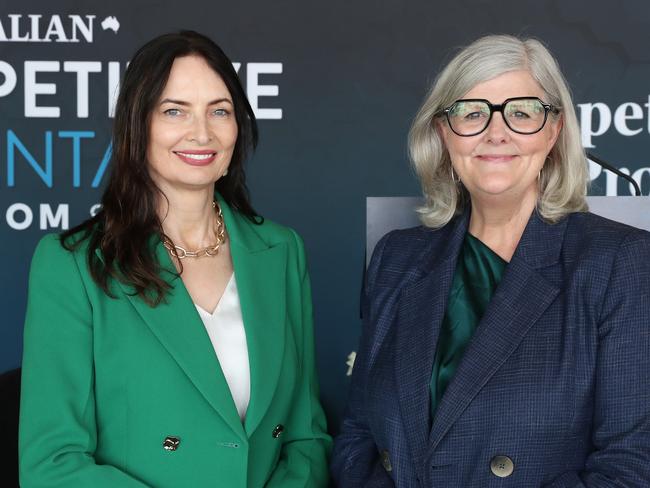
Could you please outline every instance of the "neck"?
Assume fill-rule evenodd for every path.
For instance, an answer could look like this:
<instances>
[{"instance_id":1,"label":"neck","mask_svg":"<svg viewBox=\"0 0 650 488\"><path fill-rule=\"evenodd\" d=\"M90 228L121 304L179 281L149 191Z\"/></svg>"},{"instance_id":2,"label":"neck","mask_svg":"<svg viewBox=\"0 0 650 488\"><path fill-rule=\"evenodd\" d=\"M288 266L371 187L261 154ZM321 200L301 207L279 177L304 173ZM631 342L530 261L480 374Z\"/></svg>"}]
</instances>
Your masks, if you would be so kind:
<instances>
[{"instance_id":1,"label":"neck","mask_svg":"<svg viewBox=\"0 0 650 488\"><path fill-rule=\"evenodd\" d=\"M160 197L158 213L162 223L163 231L175 244L190 249L197 249L215 244L215 236L216 224L213 203L214 195L211 189L196 191L165 191L165 197Z\"/></svg>"},{"instance_id":2,"label":"neck","mask_svg":"<svg viewBox=\"0 0 650 488\"><path fill-rule=\"evenodd\" d=\"M479 239L506 261L510 261L531 215L535 208L537 197L537 193L524 196L522 200L515 202L505 202L497 198L484 198L471 196L471 215L468 229L471 234Z\"/></svg>"}]
</instances>

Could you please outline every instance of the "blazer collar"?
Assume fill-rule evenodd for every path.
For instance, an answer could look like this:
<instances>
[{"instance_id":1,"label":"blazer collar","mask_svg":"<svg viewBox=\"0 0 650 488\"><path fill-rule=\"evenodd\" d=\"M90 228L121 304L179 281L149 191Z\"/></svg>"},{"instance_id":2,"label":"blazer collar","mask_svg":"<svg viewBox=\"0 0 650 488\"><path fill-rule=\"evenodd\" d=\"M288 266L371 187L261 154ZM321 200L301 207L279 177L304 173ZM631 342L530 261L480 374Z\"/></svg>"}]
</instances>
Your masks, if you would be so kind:
<instances>
[{"instance_id":1,"label":"blazer collar","mask_svg":"<svg viewBox=\"0 0 650 488\"><path fill-rule=\"evenodd\" d=\"M555 224L549 224L542 219L535 209L530 217L517 247L511 261L522 261L530 267L534 269L540 269L558 263L562 249L568 218L565 217Z\"/></svg>"},{"instance_id":2,"label":"blazer collar","mask_svg":"<svg viewBox=\"0 0 650 488\"><path fill-rule=\"evenodd\" d=\"M407 285L400 294L395 329L395 377L398 393L398 400L415 466L421 470L428 438L430 423L430 395L429 388L435 349L457 260L467 229L469 218L469 212L465 212L443 228L432 232L429 246L415 265L421 270L418 280ZM420 473L420 479L424 479L424 473Z\"/></svg>"},{"instance_id":3,"label":"blazer collar","mask_svg":"<svg viewBox=\"0 0 650 488\"><path fill-rule=\"evenodd\" d=\"M459 253L468 228L469 210L447 225L449 230L442 229L427 253L423 255L420 265L423 269L422 278L404 289L400 297L396 328L396 353L395 370L399 401L416 466L422 469L427 448L434 449L480 390L512 353L559 292L558 288L547 282L537 270L557 263L561 252L566 223L566 219L552 225L545 222L533 211L516 250L475 334L465 352L464 357L437 408L433 422L430 418L430 382L435 350Z\"/></svg>"},{"instance_id":4,"label":"blazer collar","mask_svg":"<svg viewBox=\"0 0 650 488\"><path fill-rule=\"evenodd\" d=\"M221 196L216 194L218 202L221 207L230 242L232 258L246 332L251 378L251 397L245 420L245 430L249 435L256 429L270 405L279 379L285 347L286 285L285 281L288 252L286 241L270 242L259 234L260 227L230 209Z\"/></svg>"},{"instance_id":5,"label":"blazer collar","mask_svg":"<svg viewBox=\"0 0 650 488\"><path fill-rule=\"evenodd\" d=\"M559 263L567 222L566 218L555 224L549 224L543 221L535 210L531 216L513 256L463 356L462 360L436 410L429 438L431 450L435 448L482 388L507 360L560 292L559 288L545 279L539 270Z\"/></svg>"},{"instance_id":6,"label":"blazer collar","mask_svg":"<svg viewBox=\"0 0 650 488\"><path fill-rule=\"evenodd\" d=\"M182 281L177 274L167 252L157 236L152 239L157 257L163 269L163 276L171 286L166 301L155 307L149 306L137 296L131 286L118 282L126 296L147 326L213 408L243 441L255 430L269 406L278 381L284 350L286 304L285 293L285 274L287 251L285 243L269 244L259 234L254 224L231 210L221 197L217 195L228 234L247 340L251 379L251 396L244 425L239 418L226 381L206 330Z\"/></svg>"},{"instance_id":7,"label":"blazer collar","mask_svg":"<svg viewBox=\"0 0 650 488\"><path fill-rule=\"evenodd\" d=\"M255 224L234 210L228 205L220 194L215 192L215 199L222 211L230 244L245 249L247 253L252 253L263 252L275 246L259 234L259 226Z\"/></svg>"}]
</instances>

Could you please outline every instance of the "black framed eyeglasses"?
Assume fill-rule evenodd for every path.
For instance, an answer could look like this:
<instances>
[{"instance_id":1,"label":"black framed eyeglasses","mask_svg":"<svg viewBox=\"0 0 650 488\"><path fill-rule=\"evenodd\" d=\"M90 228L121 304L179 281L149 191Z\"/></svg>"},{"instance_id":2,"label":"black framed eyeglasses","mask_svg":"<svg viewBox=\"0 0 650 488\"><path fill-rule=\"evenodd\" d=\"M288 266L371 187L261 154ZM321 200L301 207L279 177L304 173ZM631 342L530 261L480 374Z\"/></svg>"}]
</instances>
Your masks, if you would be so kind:
<instances>
[{"instance_id":1,"label":"black framed eyeglasses","mask_svg":"<svg viewBox=\"0 0 650 488\"><path fill-rule=\"evenodd\" d=\"M442 111L446 118L450 128L456 134L464 137L473 136L481 133L488 127L494 112L500 112L507 127L515 133L528 135L539 132L544 126L548 117L548 113L559 113L559 109L550 104L544 102L536 97L514 97L506 100L501 104L493 104L484 99L464 99L456 101L450 106Z\"/></svg>"}]
</instances>

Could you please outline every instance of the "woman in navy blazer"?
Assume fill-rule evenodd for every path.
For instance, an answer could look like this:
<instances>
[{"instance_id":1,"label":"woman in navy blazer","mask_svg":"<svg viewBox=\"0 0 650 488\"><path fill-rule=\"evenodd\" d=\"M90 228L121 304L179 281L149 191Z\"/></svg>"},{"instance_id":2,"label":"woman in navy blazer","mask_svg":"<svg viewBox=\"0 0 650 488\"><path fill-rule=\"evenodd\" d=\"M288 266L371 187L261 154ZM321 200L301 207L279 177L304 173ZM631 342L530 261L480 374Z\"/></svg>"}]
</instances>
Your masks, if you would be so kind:
<instances>
[{"instance_id":1,"label":"woman in navy blazer","mask_svg":"<svg viewBox=\"0 0 650 488\"><path fill-rule=\"evenodd\" d=\"M411 156L427 201L420 211L424 226L391 232L377 244L368 270L364 304L364 330L355 366L348 408L332 460L333 475L341 487L591 487L650 487L650 234L588 213L586 204L587 168L572 100L556 61L540 42L504 36L487 36L464 48L439 75L415 120L410 135Z\"/></svg>"}]
</instances>

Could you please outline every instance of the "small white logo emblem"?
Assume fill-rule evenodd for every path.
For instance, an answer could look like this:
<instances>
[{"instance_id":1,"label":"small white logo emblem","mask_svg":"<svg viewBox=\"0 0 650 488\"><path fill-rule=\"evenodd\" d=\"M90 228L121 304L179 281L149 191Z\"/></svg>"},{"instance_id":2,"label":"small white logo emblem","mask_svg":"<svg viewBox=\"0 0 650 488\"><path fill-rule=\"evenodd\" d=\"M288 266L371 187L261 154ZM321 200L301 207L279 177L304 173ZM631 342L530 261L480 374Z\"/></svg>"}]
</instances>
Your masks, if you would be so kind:
<instances>
[{"instance_id":1,"label":"small white logo emblem","mask_svg":"<svg viewBox=\"0 0 650 488\"><path fill-rule=\"evenodd\" d=\"M107 30L109 29L113 30L114 33L117 33L120 27L120 23L119 22L115 16L108 16L101 22L101 26L103 30Z\"/></svg>"}]
</instances>

